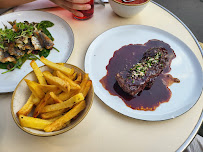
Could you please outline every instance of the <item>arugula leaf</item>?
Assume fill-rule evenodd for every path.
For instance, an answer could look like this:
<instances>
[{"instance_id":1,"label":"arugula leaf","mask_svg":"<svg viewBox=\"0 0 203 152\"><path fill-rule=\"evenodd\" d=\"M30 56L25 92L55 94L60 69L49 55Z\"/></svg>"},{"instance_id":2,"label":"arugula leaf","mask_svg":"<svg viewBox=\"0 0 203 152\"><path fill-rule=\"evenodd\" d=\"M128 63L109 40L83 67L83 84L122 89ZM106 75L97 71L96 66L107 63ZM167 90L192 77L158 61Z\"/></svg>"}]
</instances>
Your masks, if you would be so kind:
<instances>
[{"instance_id":1,"label":"arugula leaf","mask_svg":"<svg viewBox=\"0 0 203 152\"><path fill-rule=\"evenodd\" d=\"M18 59L16 64L16 68L20 69L23 64L26 60L26 57L24 55L23 57Z\"/></svg>"},{"instance_id":2,"label":"arugula leaf","mask_svg":"<svg viewBox=\"0 0 203 152\"><path fill-rule=\"evenodd\" d=\"M14 67L2 73L3 74L4 74L8 72L12 71L19 66L19 62L21 61L17 61L17 63L13 66Z\"/></svg>"},{"instance_id":3,"label":"arugula leaf","mask_svg":"<svg viewBox=\"0 0 203 152\"><path fill-rule=\"evenodd\" d=\"M14 41L15 36L18 35L11 29L3 29L5 30L1 29L0 30L0 42L3 43L5 39L6 40L9 41L7 42Z\"/></svg>"},{"instance_id":4,"label":"arugula leaf","mask_svg":"<svg viewBox=\"0 0 203 152\"><path fill-rule=\"evenodd\" d=\"M47 29L48 28L53 26L55 24L49 21L42 21L37 25L37 29L39 30L43 30L41 31L48 36L53 42L54 40L54 39L51 34Z\"/></svg>"},{"instance_id":5,"label":"arugula leaf","mask_svg":"<svg viewBox=\"0 0 203 152\"><path fill-rule=\"evenodd\" d=\"M27 54L22 57L18 59L16 64L18 64L17 67L18 68L20 69L23 64L26 60L40 60L38 57L32 54Z\"/></svg>"},{"instance_id":6,"label":"arugula leaf","mask_svg":"<svg viewBox=\"0 0 203 152\"><path fill-rule=\"evenodd\" d=\"M53 42L54 40L54 39L51 34L46 28L42 28L42 32L48 36Z\"/></svg>"},{"instance_id":7,"label":"arugula leaf","mask_svg":"<svg viewBox=\"0 0 203 152\"><path fill-rule=\"evenodd\" d=\"M46 58L50 53L50 50L46 49L43 49L43 50L39 52L39 55L40 57L43 56Z\"/></svg>"},{"instance_id":8,"label":"arugula leaf","mask_svg":"<svg viewBox=\"0 0 203 152\"><path fill-rule=\"evenodd\" d=\"M21 22L17 23L16 22L16 26L19 31L20 35L23 36L27 35L30 36L32 35L34 30L34 26L30 24L29 24L26 22L23 23Z\"/></svg>"},{"instance_id":9,"label":"arugula leaf","mask_svg":"<svg viewBox=\"0 0 203 152\"><path fill-rule=\"evenodd\" d=\"M32 54L27 54L17 60L16 64L9 62L4 64L0 64L0 67L2 69L5 68L3 69L7 69L7 65L10 64L14 67L10 69L2 73L2 74L12 71L16 68L20 69L26 60L35 60L39 59L39 58ZM4 67L2 68L1 67Z\"/></svg>"},{"instance_id":10,"label":"arugula leaf","mask_svg":"<svg viewBox=\"0 0 203 152\"><path fill-rule=\"evenodd\" d=\"M10 62L8 62L4 63L0 62L0 69L7 69L7 68L10 64L11 68L14 64Z\"/></svg>"},{"instance_id":11,"label":"arugula leaf","mask_svg":"<svg viewBox=\"0 0 203 152\"><path fill-rule=\"evenodd\" d=\"M57 48L53 47L53 49L54 49L58 52L60 52Z\"/></svg>"},{"instance_id":12,"label":"arugula leaf","mask_svg":"<svg viewBox=\"0 0 203 152\"><path fill-rule=\"evenodd\" d=\"M4 49L5 48L3 44L3 43L0 42L0 48Z\"/></svg>"},{"instance_id":13,"label":"arugula leaf","mask_svg":"<svg viewBox=\"0 0 203 152\"><path fill-rule=\"evenodd\" d=\"M47 20L43 21L42 21L39 23L37 28L41 29L39 28L46 28L51 27L55 24L50 21L45 21Z\"/></svg>"},{"instance_id":14,"label":"arugula leaf","mask_svg":"<svg viewBox=\"0 0 203 152\"><path fill-rule=\"evenodd\" d=\"M26 59L31 60L40 60L40 58L39 58L33 54L29 54L28 58Z\"/></svg>"}]
</instances>

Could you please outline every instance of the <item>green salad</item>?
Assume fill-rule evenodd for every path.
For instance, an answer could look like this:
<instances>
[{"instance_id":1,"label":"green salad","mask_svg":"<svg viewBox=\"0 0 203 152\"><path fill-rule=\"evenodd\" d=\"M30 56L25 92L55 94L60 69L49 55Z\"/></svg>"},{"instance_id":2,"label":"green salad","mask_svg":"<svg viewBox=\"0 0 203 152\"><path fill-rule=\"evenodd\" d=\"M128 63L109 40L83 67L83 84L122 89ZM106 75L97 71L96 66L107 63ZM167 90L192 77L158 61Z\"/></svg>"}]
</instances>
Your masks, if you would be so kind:
<instances>
[{"instance_id":1,"label":"green salad","mask_svg":"<svg viewBox=\"0 0 203 152\"><path fill-rule=\"evenodd\" d=\"M40 59L38 58L42 56L46 57L50 54L50 50L54 48L54 49L58 51L54 46L54 42L53 44L54 39L51 34L47 28L54 26L53 22L47 21L42 21L39 23L34 23L36 22L29 23L28 21L20 22L12 21L14 22L8 22L12 27L13 28L8 28L8 27L4 25L4 29L0 29L0 69L8 69L7 71L2 73L3 74L12 71L16 68L20 69L23 64L26 60L35 60Z\"/></svg>"}]
</instances>

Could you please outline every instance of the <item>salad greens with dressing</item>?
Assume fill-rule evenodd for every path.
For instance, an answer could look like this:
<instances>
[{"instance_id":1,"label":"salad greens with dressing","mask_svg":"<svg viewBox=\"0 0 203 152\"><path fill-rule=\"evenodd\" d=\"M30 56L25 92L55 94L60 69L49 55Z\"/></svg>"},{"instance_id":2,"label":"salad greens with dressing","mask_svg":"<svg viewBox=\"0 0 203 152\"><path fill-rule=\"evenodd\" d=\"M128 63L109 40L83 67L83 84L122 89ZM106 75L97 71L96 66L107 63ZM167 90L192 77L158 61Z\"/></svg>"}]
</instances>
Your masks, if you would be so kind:
<instances>
[{"instance_id":1,"label":"salad greens with dressing","mask_svg":"<svg viewBox=\"0 0 203 152\"><path fill-rule=\"evenodd\" d=\"M51 27L55 24L49 21L42 21L39 23L34 23L36 22L29 23L28 21L20 22L12 21L14 22L7 22L13 27L9 29L8 27L4 25L4 29L0 29L0 69L9 69L1 74L6 73L10 71L12 71L16 68L20 69L23 64L26 60L35 60L40 59L38 58L42 56L46 57L50 54L50 50L53 48L56 50L59 51L59 50L52 46L55 44L53 43L54 39L51 34L47 28Z\"/></svg>"}]
</instances>

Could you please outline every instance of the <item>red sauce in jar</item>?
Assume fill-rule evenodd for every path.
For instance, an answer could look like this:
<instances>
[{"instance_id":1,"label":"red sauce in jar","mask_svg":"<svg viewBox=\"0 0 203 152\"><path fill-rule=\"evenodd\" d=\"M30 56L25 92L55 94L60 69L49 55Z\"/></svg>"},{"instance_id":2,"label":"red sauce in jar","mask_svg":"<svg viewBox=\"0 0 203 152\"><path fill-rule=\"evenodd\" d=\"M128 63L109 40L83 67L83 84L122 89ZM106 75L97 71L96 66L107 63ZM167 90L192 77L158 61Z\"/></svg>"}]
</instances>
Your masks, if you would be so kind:
<instances>
[{"instance_id":1,"label":"red sauce in jar","mask_svg":"<svg viewBox=\"0 0 203 152\"><path fill-rule=\"evenodd\" d=\"M132 2L123 2L123 0L115 0L118 2L128 4L139 4L144 3L148 0L136 0Z\"/></svg>"},{"instance_id":2,"label":"red sauce in jar","mask_svg":"<svg viewBox=\"0 0 203 152\"><path fill-rule=\"evenodd\" d=\"M138 110L151 111L155 110L161 103L168 102L170 99L172 94L169 88L167 87L174 83L178 83L180 82L177 78L173 78L170 74L166 74L172 69L170 67L172 59L176 58L175 57L175 54L173 50L172 50L170 46L162 41L156 40L151 40L144 44L145 45L140 44L132 45L134 44L127 45L120 48L119 50L115 51L113 56L110 60L108 65L106 67L107 71L107 75L103 77L100 81L105 89L108 90L111 95L117 96L121 98L125 103L130 108ZM138 63L143 56L143 54L149 49L153 47L160 47L164 48L168 50L169 55L171 55L171 60L163 71L156 79L153 83L152 87L148 90L144 90L134 97L126 93L121 89L116 80L115 77L116 74L121 71L131 69L132 65Z\"/></svg>"}]
</instances>

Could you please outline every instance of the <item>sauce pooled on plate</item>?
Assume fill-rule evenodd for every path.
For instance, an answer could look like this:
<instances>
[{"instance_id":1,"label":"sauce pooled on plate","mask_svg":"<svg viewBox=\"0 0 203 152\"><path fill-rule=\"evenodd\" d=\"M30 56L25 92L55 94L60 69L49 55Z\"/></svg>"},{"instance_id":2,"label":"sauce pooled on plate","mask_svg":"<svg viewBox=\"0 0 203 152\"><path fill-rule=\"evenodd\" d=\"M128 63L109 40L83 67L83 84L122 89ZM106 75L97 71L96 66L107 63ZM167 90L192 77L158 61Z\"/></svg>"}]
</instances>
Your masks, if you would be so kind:
<instances>
[{"instance_id":1,"label":"sauce pooled on plate","mask_svg":"<svg viewBox=\"0 0 203 152\"><path fill-rule=\"evenodd\" d=\"M136 45L131 44L121 47L119 50L115 51L113 56L110 60L108 65L106 67L107 71L107 75L103 77L100 81L105 89L108 90L111 95L118 96L124 101L127 106L133 109L139 110L152 111L156 109L161 103L168 102L170 99L172 94L169 88L167 87L174 83L178 83L180 82L177 78L173 78L172 75L171 75L167 73L171 70L170 66L172 61L176 56L174 52L169 45L163 42L164 41L155 40L151 40L144 44L145 45L139 44L134 44ZM162 72L157 76L152 85L150 85L150 88L146 88L140 92L135 96L130 95L127 93L123 91L123 90L118 84L115 77L120 71L128 71L136 64L141 60L145 52L152 48L165 48L167 51L168 55L170 58Z\"/></svg>"}]
</instances>

